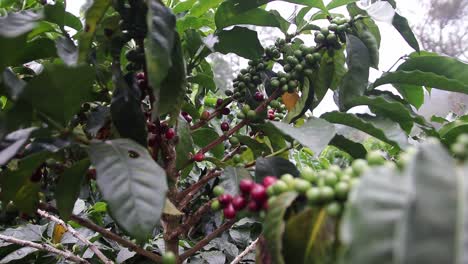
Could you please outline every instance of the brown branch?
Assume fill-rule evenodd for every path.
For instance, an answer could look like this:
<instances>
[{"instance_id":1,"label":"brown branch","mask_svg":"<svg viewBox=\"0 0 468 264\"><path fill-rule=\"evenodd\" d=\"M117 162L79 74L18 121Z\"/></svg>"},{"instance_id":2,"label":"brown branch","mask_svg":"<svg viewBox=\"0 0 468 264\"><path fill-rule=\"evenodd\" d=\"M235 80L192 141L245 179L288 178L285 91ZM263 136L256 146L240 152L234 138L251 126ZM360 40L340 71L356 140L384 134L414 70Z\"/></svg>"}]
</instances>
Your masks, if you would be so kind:
<instances>
[{"instance_id":1,"label":"brown branch","mask_svg":"<svg viewBox=\"0 0 468 264\"><path fill-rule=\"evenodd\" d=\"M181 208L185 207L183 205L185 200L190 200L193 195L197 193L199 189L209 182L210 180L215 178L221 175L221 171L212 170L211 171L207 173L207 175L177 195L177 200L182 200L182 201L179 206ZM189 199L186 197L191 196Z\"/></svg>"},{"instance_id":2,"label":"brown branch","mask_svg":"<svg viewBox=\"0 0 468 264\"><path fill-rule=\"evenodd\" d=\"M77 263L90 264L88 261L80 257L73 254L72 252L68 251L60 250L50 245L46 244L41 244L29 241L18 239L13 237L0 234L0 239L13 244L35 248L39 250L43 250L64 257L65 259L73 261Z\"/></svg>"},{"instance_id":3,"label":"brown branch","mask_svg":"<svg viewBox=\"0 0 468 264\"><path fill-rule=\"evenodd\" d=\"M182 263L183 261L191 256L201 249L206 245L212 240L231 227L236 221L235 219L226 222L203 239L198 242L195 246L181 254L179 258L179 262L177 263Z\"/></svg>"},{"instance_id":4,"label":"brown branch","mask_svg":"<svg viewBox=\"0 0 468 264\"><path fill-rule=\"evenodd\" d=\"M230 264L236 264L240 263L240 262L244 256L246 256L249 252L253 251L256 247L257 242L258 244L259 238L258 238L252 242L248 247L235 258Z\"/></svg>"},{"instance_id":5,"label":"brown branch","mask_svg":"<svg viewBox=\"0 0 468 264\"><path fill-rule=\"evenodd\" d=\"M87 228L96 232L100 233L102 236L112 240L129 249L136 252L138 254L144 256L157 263L162 263L162 257L152 252L146 250L142 248L130 241L102 227L93 223L91 221L72 214L70 217L70 219ZM40 203L39 206L40 209L50 212L57 213L57 209L56 208L44 203Z\"/></svg>"},{"instance_id":6,"label":"brown branch","mask_svg":"<svg viewBox=\"0 0 468 264\"><path fill-rule=\"evenodd\" d=\"M203 126L218 115L226 106L230 104L233 100L232 98L226 98L221 105L214 110L206 120L201 120L190 127L191 130L194 130L199 128Z\"/></svg>"},{"instance_id":7,"label":"brown branch","mask_svg":"<svg viewBox=\"0 0 468 264\"><path fill-rule=\"evenodd\" d=\"M171 232L173 233L166 234L165 239L166 239L170 240L182 234L184 234L188 232L190 228L197 224L200 219L211 209L211 201L209 201L200 207L199 207L197 211L188 217L184 223L180 225Z\"/></svg>"},{"instance_id":8,"label":"brown branch","mask_svg":"<svg viewBox=\"0 0 468 264\"><path fill-rule=\"evenodd\" d=\"M62 226L65 230L69 232L79 240L89 247L89 249L95 253L96 255L103 263L108 264L113 264L114 262L109 260L96 246L88 240L82 236L73 228L60 219L50 214L45 211L39 209L38 208L37 213L43 217L48 219Z\"/></svg>"}]
</instances>

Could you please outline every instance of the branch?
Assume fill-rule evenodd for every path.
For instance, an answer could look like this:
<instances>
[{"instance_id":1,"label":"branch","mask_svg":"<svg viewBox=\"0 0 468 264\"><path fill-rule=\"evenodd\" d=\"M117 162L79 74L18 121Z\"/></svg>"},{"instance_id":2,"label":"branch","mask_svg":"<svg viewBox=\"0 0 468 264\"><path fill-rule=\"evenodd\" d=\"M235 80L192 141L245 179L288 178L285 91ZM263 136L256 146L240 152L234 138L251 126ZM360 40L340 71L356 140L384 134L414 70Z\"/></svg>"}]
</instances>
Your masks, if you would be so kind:
<instances>
[{"instance_id":1,"label":"branch","mask_svg":"<svg viewBox=\"0 0 468 264\"><path fill-rule=\"evenodd\" d=\"M70 219L87 228L94 231L100 233L104 237L113 240L123 246L143 256L144 256L157 263L162 263L162 257L152 252L146 250L142 248L128 240L100 226L95 224L89 220L80 217L72 214L70 217ZM49 205L44 203L40 203L39 206L40 209L50 212L57 213L57 209Z\"/></svg>"},{"instance_id":2,"label":"branch","mask_svg":"<svg viewBox=\"0 0 468 264\"><path fill-rule=\"evenodd\" d=\"M250 120L246 119L244 119L234 127L218 138L210 143L206 146L198 151L198 153L203 153L203 154L209 151L216 146L222 142L227 139L233 134L249 123L250 123ZM279 88L273 92L269 98L268 98L254 110L257 114L263 111L268 105L271 101L278 97L281 93L281 89Z\"/></svg>"},{"instance_id":3,"label":"branch","mask_svg":"<svg viewBox=\"0 0 468 264\"><path fill-rule=\"evenodd\" d=\"M231 98L226 98L221 105L214 110L206 120L201 120L189 128L192 130L194 130L203 126L218 115L228 104L229 104L234 100Z\"/></svg>"},{"instance_id":4,"label":"branch","mask_svg":"<svg viewBox=\"0 0 468 264\"><path fill-rule=\"evenodd\" d=\"M200 207L199 207L197 211L187 218L185 222L177 227L177 228L173 230L173 232L166 235L166 239L170 240L182 234L184 234L202 218L211 208L211 201L209 201Z\"/></svg>"},{"instance_id":5,"label":"branch","mask_svg":"<svg viewBox=\"0 0 468 264\"><path fill-rule=\"evenodd\" d=\"M184 262L183 261L191 256L200 250L212 240L231 227L236 221L235 219L225 222L225 223L208 235L203 239L196 244L195 246L181 254L179 258L180 263Z\"/></svg>"},{"instance_id":6,"label":"branch","mask_svg":"<svg viewBox=\"0 0 468 264\"><path fill-rule=\"evenodd\" d=\"M207 175L183 191L178 194L177 199L182 201L179 206L180 208L184 208L186 204L184 203L188 203L191 199L198 191L198 190L210 181L210 180L215 178L221 175L221 171L211 170Z\"/></svg>"},{"instance_id":7,"label":"branch","mask_svg":"<svg viewBox=\"0 0 468 264\"><path fill-rule=\"evenodd\" d=\"M258 238L252 242L248 247L235 258L230 264L236 264L240 263L240 262L244 256L245 256L250 252L254 250L259 240L259 238Z\"/></svg>"},{"instance_id":8,"label":"branch","mask_svg":"<svg viewBox=\"0 0 468 264\"><path fill-rule=\"evenodd\" d=\"M39 209L38 208L37 213L43 217L48 219L64 227L66 232L67 231L71 233L71 234L88 246L90 250L94 252L99 259L102 260L103 263L108 264L113 264L114 262L109 260L95 245L88 240L82 236L73 228L60 219L50 214L45 211Z\"/></svg>"},{"instance_id":9,"label":"branch","mask_svg":"<svg viewBox=\"0 0 468 264\"><path fill-rule=\"evenodd\" d=\"M60 250L54 247L47 244L41 244L29 241L23 240L22 240L9 236L1 235L0 233L0 239L13 244L35 248L39 250L43 250L63 257L66 259L71 260L77 263L91 264L89 262L84 259L80 257L75 255L69 251L66 251Z\"/></svg>"}]
</instances>

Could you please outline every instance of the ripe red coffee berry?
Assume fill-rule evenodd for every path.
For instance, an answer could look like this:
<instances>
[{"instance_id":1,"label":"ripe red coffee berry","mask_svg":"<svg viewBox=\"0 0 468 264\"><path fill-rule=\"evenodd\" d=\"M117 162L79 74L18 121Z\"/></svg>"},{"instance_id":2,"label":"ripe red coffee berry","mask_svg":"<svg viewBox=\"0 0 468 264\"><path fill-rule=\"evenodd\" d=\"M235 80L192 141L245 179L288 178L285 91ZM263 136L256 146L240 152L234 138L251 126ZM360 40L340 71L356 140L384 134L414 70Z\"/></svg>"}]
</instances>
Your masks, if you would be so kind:
<instances>
[{"instance_id":1,"label":"ripe red coffee berry","mask_svg":"<svg viewBox=\"0 0 468 264\"><path fill-rule=\"evenodd\" d=\"M253 187L255 183L251 180L245 179L241 179L239 183L239 187L242 193L247 194L249 194Z\"/></svg>"},{"instance_id":2,"label":"ripe red coffee berry","mask_svg":"<svg viewBox=\"0 0 468 264\"><path fill-rule=\"evenodd\" d=\"M195 153L194 159L196 162L200 162L204 160L205 157L203 153L197 153L196 155Z\"/></svg>"},{"instance_id":3,"label":"ripe red coffee berry","mask_svg":"<svg viewBox=\"0 0 468 264\"><path fill-rule=\"evenodd\" d=\"M225 115L229 115L230 113L230 109L228 108L223 108L222 110L222 114Z\"/></svg>"},{"instance_id":4,"label":"ripe red coffee berry","mask_svg":"<svg viewBox=\"0 0 468 264\"><path fill-rule=\"evenodd\" d=\"M183 111L181 113L182 117L183 115L184 117L189 115L187 112Z\"/></svg>"},{"instance_id":5,"label":"ripe red coffee berry","mask_svg":"<svg viewBox=\"0 0 468 264\"><path fill-rule=\"evenodd\" d=\"M234 219L236 216L236 211L232 204L229 204L225 209L224 207L223 214L224 212L224 217L227 219Z\"/></svg>"},{"instance_id":6,"label":"ripe red coffee berry","mask_svg":"<svg viewBox=\"0 0 468 264\"><path fill-rule=\"evenodd\" d=\"M222 98L218 98L216 102L216 106L218 107L222 105L224 101Z\"/></svg>"},{"instance_id":7,"label":"ripe red coffee berry","mask_svg":"<svg viewBox=\"0 0 468 264\"><path fill-rule=\"evenodd\" d=\"M269 209L269 205L268 200L265 200L262 205L262 209L266 211Z\"/></svg>"},{"instance_id":8,"label":"ripe red coffee berry","mask_svg":"<svg viewBox=\"0 0 468 264\"><path fill-rule=\"evenodd\" d=\"M221 130L224 131L228 131L229 129L229 124L227 122L223 122L222 124L221 122Z\"/></svg>"},{"instance_id":9,"label":"ripe red coffee berry","mask_svg":"<svg viewBox=\"0 0 468 264\"><path fill-rule=\"evenodd\" d=\"M275 115L273 114L268 114L268 119L270 120L274 120L275 119Z\"/></svg>"},{"instance_id":10,"label":"ripe red coffee berry","mask_svg":"<svg viewBox=\"0 0 468 264\"><path fill-rule=\"evenodd\" d=\"M223 207L225 207L230 204L232 200L232 196L229 194L223 194L219 196L218 197L218 201L220 202Z\"/></svg>"},{"instance_id":11,"label":"ripe red coffee berry","mask_svg":"<svg viewBox=\"0 0 468 264\"><path fill-rule=\"evenodd\" d=\"M155 124L153 123L148 122L147 124L147 128L149 132L154 133L158 132L157 131L157 128Z\"/></svg>"},{"instance_id":12,"label":"ripe red coffee berry","mask_svg":"<svg viewBox=\"0 0 468 264\"><path fill-rule=\"evenodd\" d=\"M210 115L209 111L205 110L206 111L203 111L200 118L201 120L205 120L205 121L209 119Z\"/></svg>"},{"instance_id":13,"label":"ripe red coffee berry","mask_svg":"<svg viewBox=\"0 0 468 264\"><path fill-rule=\"evenodd\" d=\"M184 115L184 119L189 123L191 122L193 118L188 114L185 116Z\"/></svg>"},{"instance_id":14,"label":"ripe red coffee berry","mask_svg":"<svg viewBox=\"0 0 468 264\"><path fill-rule=\"evenodd\" d=\"M254 96L255 100L258 101L263 101L264 99L264 97L262 93L258 91L254 94Z\"/></svg>"},{"instance_id":15,"label":"ripe red coffee berry","mask_svg":"<svg viewBox=\"0 0 468 264\"><path fill-rule=\"evenodd\" d=\"M244 197L240 196L235 196L232 201L232 204L234 208L238 211L242 210L243 209L247 206L247 201Z\"/></svg>"},{"instance_id":16,"label":"ripe red coffee berry","mask_svg":"<svg viewBox=\"0 0 468 264\"><path fill-rule=\"evenodd\" d=\"M267 199L267 196L266 189L263 185L257 184L255 184L252 189L250 193L252 199L256 201L257 203L261 203Z\"/></svg>"},{"instance_id":17,"label":"ripe red coffee berry","mask_svg":"<svg viewBox=\"0 0 468 264\"><path fill-rule=\"evenodd\" d=\"M258 212L261 208L261 206L256 202L252 200L250 201L249 202L247 206L249 211L252 212Z\"/></svg>"},{"instance_id":18,"label":"ripe red coffee berry","mask_svg":"<svg viewBox=\"0 0 468 264\"><path fill-rule=\"evenodd\" d=\"M144 73L145 72L140 72L136 74L136 78L139 80L143 80L147 78L146 77Z\"/></svg>"},{"instance_id":19,"label":"ripe red coffee berry","mask_svg":"<svg viewBox=\"0 0 468 264\"><path fill-rule=\"evenodd\" d=\"M272 185L277 181L277 178L273 176L267 176L263 179L262 183L265 188L267 188Z\"/></svg>"},{"instance_id":20,"label":"ripe red coffee berry","mask_svg":"<svg viewBox=\"0 0 468 264\"><path fill-rule=\"evenodd\" d=\"M172 128L168 128L165 134L165 137L169 140L170 140L175 137L176 134L174 129Z\"/></svg>"}]
</instances>

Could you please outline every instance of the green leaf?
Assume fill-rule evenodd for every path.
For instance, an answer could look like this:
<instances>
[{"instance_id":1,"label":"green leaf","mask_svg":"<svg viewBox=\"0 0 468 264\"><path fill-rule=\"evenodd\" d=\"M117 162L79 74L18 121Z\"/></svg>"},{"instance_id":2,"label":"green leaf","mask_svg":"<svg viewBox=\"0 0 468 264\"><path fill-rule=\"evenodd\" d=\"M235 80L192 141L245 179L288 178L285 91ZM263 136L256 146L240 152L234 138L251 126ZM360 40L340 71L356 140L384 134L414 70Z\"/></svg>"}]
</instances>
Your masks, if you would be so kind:
<instances>
[{"instance_id":1,"label":"green leaf","mask_svg":"<svg viewBox=\"0 0 468 264\"><path fill-rule=\"evenodd\" d=\"M91 47L92 41L96 32L98 26L100 22L104 16L107 10L110 6L112 1L110 0L97 0L92 2L92 3L89 7L85 12L85 24L84 29L79 38L78 53L78 63L84 63L88 58L88 54Z\"/></svg>"},{"instance_id":2,"label":"green leaf","mask_svg":"<svg viewBox=\"0 0 468 264\"><path fill-rule=\"evenodd\" d=\"M248 136L240 135L236 135L236 136L241 144L246 146L250 148L252 151L254 155L254 157L261 157L271 152L267 145L260 142Z\"/></svg>"},{"instance_id":3,"label":"green leaf","mask_svg":"<svg viewBox=\"0 0 468 264\"><path fill-rule=\"evenodd\" d=\"M376 69L378 69L379 61L379 45L378 41L374 35L369 31L366 29L358 32L358 37L367 48L369 53L371 66Z\"/></svg>"},{"instance_id":4,"label":"green leaf","mask_svg":"<svg viewBox=\"0 0 468 264\"><path fill-rule=\"evenodd\" d=\"M2 264L11 263L15 261L19 261L24 258L37 251L38 251L38 249L30 247L25 246L13 251L14 252L9 253L0 260L0 264ZM26 261L28 260L24 260L22 261Z\"/></svg>"},{"instance_id":5,"label":"green leaf","mask_svg":"<svg viewBox=\"0 0 468 264\"><path fill-rule=\"evenodd\" d=\"M264 50L258 39L257 32L243 27L236 26L230 30L223 30L217 33L218 41L214 46L214 48L216 51L224 54L233 53L248 59L256 59L260 58L264 54Z\"/></svg>"},{"instance_id":6,"label":"green leaf","mask_svg":"<svg viewBox=\"0 0 468 264\"><path fill-rule=\"evenodd\" d=\"M78 50L74 43L71 39L63 37L62 38L58 38L56 41L56 47L58 56L60 57L67 66L72 66L76 63L78 54Z\"/></svg>"},{"instance_id":7,"label":"green leaf","mask_svg":"<svg viewBox=\"0 0 468 264\"><path fill-rule=\"evenodd\" d=\"M229 0L231 1L237 6L240 11L243 11L258 7L266 4L271 1L269 0L258 0L254 1L246 0ZM318 8L326 12L328 12L323 2L323 0L283 0L283 1L291 3L313 7Z\"/></svg>"},{"instance_id":8,"label":"green leaf","mask_svg":"<svg viewBox=\"0 0 468 264\"><path fill-rule=\"evenodd\" d=\"M347 55L347 59L348 71L343 78L340 87L338 88L339 98L339 106L342 111L350 108L349 102L355 98L363 95L366 89L368 84L370 61L369 51L363 42L356 37L348 34L347 37L347 47L346 51Z\"/></svg>"},{"instance_id":9,"label":"green leaf","mask_svg":"<svg viewBox=\"0 0 468 264\"><path fill-rule=\"evenodd\" d=\"M110 108L112 120L113 123L121 137L131 139L143 146L147 146L147 139L146 120L143 112L141 108L140 89L133 85L133 76L128 77L130 84L122 75L122 73L119 68L113 66L113 72L114 90Z\"/></svg>"},{"instance_id":10,"label":"green leaf","mask_svg":"<svg viewBox=\"0 0 468 264\"><path fill-rule=\"evenodd\" d=\"M449 146L456 142L457 137L462 134L466 133L468 130L468 115L463 115L465 116L461 116L454 121L446 124L442 127L440 128L439 133L440 137L444 142L447 146Z\"/></svg>"},{"instance_id":11,"label":"green leaf","mask_svg":"<svg viewBox=\"0 0 468 264\"><path fill-rule=\"evenodd\" d=\"M395 13L392 23L393 25L401 35L411 47L415 50L419 52L420 51L419 44L410 27L406 18L402 16L397 13Z\"/></svg>"},{"instance_id":12,"label":"green leaf","mask_svg":"<svg viewBox=\"0 0 468 264\"><path fill-rule=\"evenodd\" d=\"M27 83L23 80L19 78L18 77L10 68L8 68L3 71L1 78L2 83L0 83L0 88L4 90L3 94L7 95L10 100L16 101L21 95L22 94Z\"/></svg>"},{"instance_id":13,"label":"green leaf","mask_svg":"<svg viewBox=\"0 0 468 264\"><path fill-rule=\"evenodd\" d=\"M278 178L287 173L299 178L299 172L295 165L288 160L280 157L269 157L265 158L261 157L256 159L255 174L255 178L256 182L262 182L263 178L267 176L274 176Z\"/></svg>"},{"instance_id":14,"label":"green leaf","mask_svg":"<svg viewBox=\"0 0 468 264\"><path fill-rule=\"evenodd\" d=\"M415 113L408 105L392 96L390 96L387 94L382 94L377 96L375 95L368 96L364 96L353 99L350 103L350 107L361 105L365 105L369 106L374 113L380 115L384 116L394 121L399 123L402 128L409 134L413 126L413 123L417 123L424 129L426 129L426 131L433 130L429 123L421 116Z\"/></svg>"},{"instance_id":15,"label":"green leaf","mask_svg":"<svg viewBox=\"0 0 468 264\"><path fill-rule=\"evenodd\" d=\"M198 17L203 15L207 13L211 8L214 8L218 6L224 0L198 0L192 5L188 14L187 15Z\"/></svg>"},{"instance_id":16,"label":"green leaf","mask_svg":"<svg viewBox=\"0 0 468 264\"><path fill-rule=\"evenodd\" d=\"M349 139L342 135L336 134L334 138L331 140L330 145L332 145L346 152L356 159L363 159L366 157L367 151L363 145L355 142L350 139Z\"/></svg>"},{"instance_id":17,"label":"green leaf","mask_svg":"<svg viewBox=\"0 0 468 264\"><path fill-rule=\"evenodd\" d=\"M74 164L69 168L65 169L65 171L61 174L58 182L56 188L55 196L57 203L57 208L62 219L68 221L73 211L74 206L77 199L80 193L81 187L86 174L90 165L89 159L84 159Z\"/></svg>"},{"instance_id":18,"label":"green leaf","mask_svg":"<svg viewBox=\"0 0 468 264\"><path fill-rule=\"evenodd\" d=\"M29 180L31 176L44 161L50 156L50 152L42 152L34 153L20 160L18 164L18 169L13 171L7 171L0 178L0 185L2 188L2 200L6 202L11 200L15 201L19 198L25 198L24 196L19 197L18 194L23 187L22 194L31 189L28 187L28 183L33 183Z\"/></svg>"},{"instance_id":19,"label":"green leaf","mask_svg":"<svg viewBox=\"0 0 468 264\"><path fill-rule=\"evenodd\" d=\"M289 23L280 16L276 16L276 15L261 8L255 8L247 10L243 10L240 6L236 5L234 1L224 1L218 8L215 15L215 21L217 29L222 29L229 26L241 24L246 24L260 26L279 27L277 28L283 29L289 27ZM287 26L283 25L285 22Z\"/></svg>"},{"instance_id":20,"label":"green leaf","mask_svg":"<svg viewBox=\"0 0 468 264\"><path fill-rule=\"evenodd\" d=\"M220 136L214 129L210 128L201 128L192 132L192 136L195 144L199 147L201 148L206 146L207 145L211 142L219 138ZM223 158L224 154L224 148L223 144L219 144L212 149L210 151L213 155L215 157L219 159Z\"/></svg>"},{"instance_id":21,"label":"green leaf","mask_svg":"<svg viewBox=\"0 0 468 264\"><path fill-rule=\"evenodd\" d=\"M280 122L268 122L275 126L279 130L284 134L288 135L299 142L304 146L310 148L314 153L318 155L328 144L335 135L335 129L334 125L322 119L314 118L308 120L300 127L294 127L288 124Z\"/></svg>"},{"instance_id":22,"label":"green leaf","mask_svg":"<svg viewBox=\"0 0 468 264\"><path fill-rule=\"evenodd\" d=\"M468 93L468 76L466 73L468 70L468 64L462 62L453 58L443 56L429 55L430 56L425 55L421 56L415 56L411 57L398 67L396 71L388 73L375 81L374 87L389 83L400 85L406 84L411 85L425 86L455 92Z\"/></svg>"},{"instance_id":23,"label":"green leaf","mask_svg":"<svg viewBox=\"0 0 468 264\"><path fill-rule=\"evenodd\" d=\"M193 168L193 164L189 163L190 157L190 153L194 153L194 141L191 134L190 125L184 118L180 117L178 119L177 136L178 134L178 142L176 146L176 168L180 170L186 165L190 164L189 168ZM191 171L187 170L183 175L185 177Z\"/></svg>"},{"instance_id":24,"label":"green leaf","mask_svg":"<svg viewBox=\"0 0 468 264\"><path fill-rule=\"evenodd\" d=\"M56 24L60 27L64 27L65 19L65 4L58 1L53 5L49 4L44 6L44 19L52 23Z\"/></svg>"},{"instance_id":25,"label":"green leaf","mask_svg":"<svg viewBox=\"0 0 468 264\"><path fill-rule=\"evenodd\" d=\"M64 126L66 126L68 122L79 110L82 103L91 100L92 96L92 86L95 76L94 70L90 66L84 65L71 68L61 65L54 65L50 64L46 66L41 74L34 78L26 85L25 90L21 99L33 106L36 110Z\"/></svg>"},{"instance_id":26,"label":"green leaf","mask_svg":"<svg viewBox=\"0 0 468 264\"><path fill-rule=\"evenodd\" d=\"M350 3L358 2L358 0L333 0L325 7L329 10L342 6L347 5Z\"/></svg>"},{"instance_id":27,"label":"green leaf","mask_svg":"<svg viewBox=\"0 0 468 264\"><path fill-rule=\"evenodd\" d=\"M37 24L37 22L43 18L42 14L34 12L30 10L26 10L19 12L11 12L6 16L0 18L0 36L7 38L13 38L18 37L32 30Z\"/></svg>"},{"instance_id":28,"label":"green leaf","mask_svg":"<svg viewBox=\"0 0 468 264\"><path fill-rule=\"evenodd\" d=\"M6 165L22 148L26 144L32 133L37 128L29 128L25 129L21 129L13 132L9 134L2 140L0 149L0 166Z\"/></svg>"},{"instance_id":29,"label":"green leaf","mask_svg":"<svg viewBox=\"0 0 468 264\"><path fill-rule=\"evenodd\" d=\"M184 1L177 4L172 10L175 14L181 13L186 11L190 10L190 9L194 4L197 0L186 0L188 1Z\"/></svg>"},{"instance_id":30,"label":"green leaf","mask_svg":"<svg viewBox=\"0 0 468 264\"><path fill-rule=\"evenodd\" d=\"M230 167L226 167L222 175L219 177L220 181L219 185L223 187L226 193L228 193L232 195L235 195L240 194L239 185L240 180L245 179L251 179L251 176L248 170L243 167L234 167L228 166Z\"/></svg>"},{"instance_id":31,"label":"green leaf","mask_svg":"<svg viewBox=\"0 0 468 264\"><path fill-rule=\"evenodd\" d=\"M404 148L408 145L408 141L404 131L400 128L398 124L391 121L387 119L375 118L369 115L359 115L334 111L323 114L321 117L322 118L332 123L344 125L360 130L374 137L392 145L397 147Z\"/></svg>"},{"instance_id":32,"label":"green leaf","mask_svg":"<svg viewBox=\"0 0 468 264\"><path fill-rule=\"evenodd\" d=\"M206 74L202 73L198 73L198 74L194 76L190 76L187 80L191 83L196 83L208 89L208 90L215 91L216 89L216 85L213 78L210 76Z\"/></svg>"},{"instance_id":33,"label":"green leaf","mask_svg":"<svg viewBox=\"0 0 468 264\"><path fill-rule=\"evenodd\" d=\"M301 95L299 99L294 106L293 109L289 110L285 118L284 119L285 122L290 123L295 121L304 115L305 112L308 111L311 106L314 99L314 88L307 77L304 77L304 79L301 90Z\"/></svg>"},{"instance_id":34,"label":"green leaf","mask_svg":"<svg viewBox=\"0 0 468 264\"><path fill-rule=\"evenodd\" d=\"M147 150L137 143L127 139L118 139L110 141L92 143L89 150L90 158L97 171L97 184L103 196L107 203L113 217L119 225L121 227L132 236L142 241L150 236L153 230L158 223L165 204L167 185L165 171L151 157Z\"/></svg>"},{"instance_id":35,"label":"green leaf","mask_svg":"<svg viewBox=\"0 0 468 264\"><path fill-rule=\"evenodd\" d=\"M161 101L159 95L164 87L162 87L162 83L166 78L173 64L172 57L176 39L176 19L169 8L165 7L157 1L151 1L149 4L147 17L148 29L147 37L145 41L145 49L147 67L149 75L149 85L153 88L153 92L156 98L154 106L158 106ZM156 112L152 113L158 115L157 111L158 107L155 107ZM164 89L171 89L171 87L167 87Z\"/></svg>"},{"instance_id":36,"label":"green leaf","mask_svg":"<svg viewBox=\"0 0 468 264\"><path fill-rule=\"evenodd\" d=\"M285 223L284 218L286 211L291 205L298 195L294 192L287 192L278 196L270 207L265 218L264 225L264 229L263 234L267 243L268 250L271 255L271 263L280 264L286 263L284 259L282 254L283 246L282 242L286 224Z\"/></svg>"},{"instance_id":37,"label":"green leaf","mask_svg":"<svg viewBox=\"0 0 468 264\"><path fill-rule=\"evenodd\" d=\"M424 102L424 91L423 87L415 85L402 84L400 85L394 85L394 86L397 90L407 102L414 106L418 109L421 107Z\"/></svg>"},{"instance_id":38,"label":"green leaf","mask_svg":"<svg viewBox=\"0 0 468 264\"><path fill-rule=\"evenodd\" d=\"M282 251L284 258L293 263L305 263L305 256L307 245L313 229L316 216L317 212L310 208L303 211L288 218L286 224L285 230L282 243L283 243L284 247Z\"/></svg>"}]
</instances>

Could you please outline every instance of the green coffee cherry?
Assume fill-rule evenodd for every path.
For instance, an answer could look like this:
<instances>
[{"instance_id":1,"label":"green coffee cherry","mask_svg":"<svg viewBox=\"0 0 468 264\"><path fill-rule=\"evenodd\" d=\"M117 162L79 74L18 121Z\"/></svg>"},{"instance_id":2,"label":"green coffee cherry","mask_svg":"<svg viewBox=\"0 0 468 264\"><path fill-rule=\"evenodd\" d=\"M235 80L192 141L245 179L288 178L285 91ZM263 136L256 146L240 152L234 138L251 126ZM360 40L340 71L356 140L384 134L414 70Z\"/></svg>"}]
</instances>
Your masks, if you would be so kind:
<instances>
[{"instance_id":1,"label":"green coffee cherry","mask_svg":"<svg viewBox=\"0 0 468 264\"><path fill-rule=\"evenodd\" d=\"M286 183L289 187L294 187L294 177L290 174L283 174L280 179Z\"/></svg>"},{"instance_id":2,"label":"green coffee cherry","mask_svg":"<svg viewBox=\"0 0 468 264\"><path fill-rule=\"evenodd\" d=\"M229 138L229 142L234 146L238 145L240 143L238 138L234 136L233 136Z\"/></svg>"},{"instance_id":3,"label":"green coffee cherry","mask_svg":"<svg viewBox=\"0 0 468 264\"><path fill-rule=\"evenodd\" d=\"M297 192L301 194L305 194L311 187L312 186L311 183L303 179L299 178L295 178L294 181L294 187Z\"/></svg>"},{"instance_id":4,"label":"green coffee cherry","mask_svg":"<svg viewBox=\"0 0 468 264\"><path fill-rule=\"evenodd\" d=\"M371 151L367 153L366 158L369 165L374 166L383 165L385 161L385 158L383 157L379 151Z\"/></svg>"},{"instance_id":5,"label":"green coffee cherry","mask_svg":"<svg viewBox=\"0 0 468 264\"><path fill-rule=\"evenodd\" d=\"M216 196L219 196L223 194L225 190L224 189L222 186L216 185L218 186L215 186L213 190L213 194Z\"/></svg>"},{"instance_id":6,"label":"green coffee cherry","mask_svg":"<svg viewBox=\"0 0 468 264\"><path fill-rule=\"evenodd\" d=\"M236 164L242 162L242 158L241 155L237 154L236 153L233 157L234 164L235 162Z\"/></svg>"},{"instance_id":7,"label":"green coffee cherry","mask_svg":"<svg viewBox=\"0 0 468 264\"><path fill-rule=\"evenodd\" d=\"M314 183L317 182L318 178L318 177L317 173L310 167L306 166L302 168L300 172L302 178L310 182L310 183Z\"/></svg>"},{"instance_id":8,"label":"green coffee cherry","mask_svg":"<svg viewBox=\"0 0 468 264\"><path fill-rule=\"evenodd\" d=\"M329 186L335 186L339 180L337 175L334 173L330 171L328 171L325 176L324 179L325 184Z\"/></svg>"},{"instance_id":9,"label":"green coffee cherry","mask_svg":"<svg viewBox=\"0 0 468 264\"><path fill-rule=\"evenodd\" d=\"M353 175L358 176L360 175L367 170L369 166L368 165L367 161L362 159L357 159L352 162Z\"/></svg>"},{"instance_id":10,"label":"green coffee cherry","mask_svg":"<svg viewBox=\"0 0 468 264\"><path fill-rule=\"evenodd\" d=\"M164 253L162 257L162 263L165 264L175 264L176 262L176 257L174 253L170 251L168 251Z\"/></svg>"},{"instance_id":11,"label":"green coffee cherry","mask_svg":"<svg viewBox=\"0 0 468 264\"><path fill-rule=\"evenodd\" d=\"M309 203L314 204L320 202L320 197L321 199L320 193L320 189L316 187L311 187L306 193L306 197Z\"/></svg>"},{"instance_id":12,"label":"green coffee cherry","mask_svg":"<svg viewBox=\"0 0 468 264\"><path fill-rule=\"evenodd\" d=\"M253 110L249 110L246 115L247 119L252 120L256 118L257 116L256 112Z\"/></svg>"},{"instance_id":13,"label":"green coffee cherry","mask_svg":"<svg viewBox=\"0 0 468 264\"><path fill-rule=\"evenodd\" d=\"M211 210L213 211L217 211L221 209L221 205L219 201L216 199L215 201L214 199L211 203Z\"/></svg>"},{"instance_id":14,"label":"green coffee cherry","mask_svg":"<svg viewBox=\"0 0 468 264\"><path fill-rule=\"evenodd\" d=\"M272 80L270 83L271 86L275 88L279 87L280 83L280 81L278 80Z\"/></svg>"},{"instance_id":15,"label":"green coffee cherry","mask_svg":"<svg viewBox=\"0 0 468 264\"><path fill-rule=\"evenodd\" d=\"M332 202L326 206L326 210L327 214L333 217L336 217L340 215L342 211L342 207L340 203L336 202Z\"/></svg>"},{"instance_id":16,"label":"green coffee cherry","mask_svg":"<svg viewBox=\"0 0 468 264\"><path fill-rule=\"evenodd\" d=\"M242 107L242 112L247 115L247 114L251 109L249 105L248 104L244 104Z\"/></svg>"},{"instance_id":17,"label":"green coffee cherry","mask_svg":"<svg viewBox=\"0 0 468 264\"><path fill-rule=\"evenodd\" d=\"M237 114L237 118L240 119L245 119L245 117L246 117L244 113L240 112L238 113Z\"/></svg>"},{"instance_id":18,"label":"green coffee cherry","mask_svg":"<svg viewBox=\"0 0 468 264\"><path fill-rule=\"evenodd\" d=\"M282 180L277 180L272 186L275 194L278 195L282 193L287 192L289 189L288 184Z\"/></svg>"},{"instance_id":19,"label":"green coffee cherry","mask_svg":"<svg viewBox=\"0 0 468 264\"><path fill-rule=\"evenodd\" d=\"M335 194L338 199L346 199L347 196L350 188L349 189L349 184L343 181L339 181L335 186Z\"/></svg>"},{"instance_id":20,"label":"green coffee cherry","mask_svg":"<svg viewBox=\"0 0 468 264\"><path fill-rule=\"evenodd\" d=\"M329 29L324 27L320 29L320 33L324 35L325 36L327 36L329 33Z\"/></svg>"},{"instance_id":21,"label":"green coffee cherry","mask_svg":"<svg viewBox=\"0 0 468 264\"><path fill-rule=\"evenodd\" d=\"M329 186L321 186L323 187L319 187L320 199L321 201L328 202L334 199L335 194L333 188L332 188Z\"/></svg>"}]
</instances>

